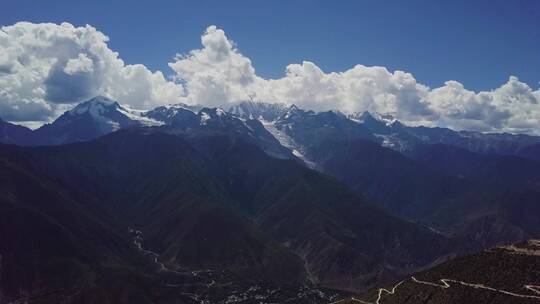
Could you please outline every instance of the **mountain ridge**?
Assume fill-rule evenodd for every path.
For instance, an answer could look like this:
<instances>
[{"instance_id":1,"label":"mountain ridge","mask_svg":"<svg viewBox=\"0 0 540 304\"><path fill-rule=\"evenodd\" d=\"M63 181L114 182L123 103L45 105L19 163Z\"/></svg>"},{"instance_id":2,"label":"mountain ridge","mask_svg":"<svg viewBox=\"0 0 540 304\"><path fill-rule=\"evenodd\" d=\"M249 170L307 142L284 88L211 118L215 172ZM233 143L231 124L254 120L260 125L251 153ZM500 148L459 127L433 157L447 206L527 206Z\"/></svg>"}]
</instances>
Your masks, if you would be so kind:
<instances>
[{"instance_id":1,"label":"mountain ridge","mask_svg":"<svg viewBox=\"0 0 540 304\"><path fill-rule=\"evenodd\" d=\"M135 111L106 97L98 96L78 105L73 109L65 113L51 124L47 124L33 131L39 139L31 141L6 136L0 137L0 142L24 145L53 144L60 144L69 142L89 140L106 134L123 127L142 126L171 125L178 111L190 111L196 114L204 108L204 106L180 104L176 105L160 106L148 111ZM528 135L503 133L486 133L467 131L456 131L449 129L437 127L431 128L420 126L412 127L404 125L392 117L368 112L361 112L345 115L338 111L328 111L348 121L352 121L368 129L371 134L372 139L382 145L404 153L414 149L418 145L440 143L467 149L473 152L518 155L535 158L528 153L519 153L526 148L535 144L540 144L540 137ZM303 110L294 105L276 104L252 101L246 101L229 106L228 110L221 110L236 117L252 121L257 120L263 123L272 123L277 126L279 120L290 120L307 115L319 115L325 112L316 113L308 110ZM78 123L69 121L66 114L77 112L81 114L92 112L96 114L96 108L87 105L100 103L105 105L104 109L116 108L117 112L109 111L110 116L105 119L100 115L93 115L93 121L89 120L85 122L93 131L78 130L81 134L71 130L60 130L64 124L71 123L71 129L77 129ZM281 123L279 130L285 124Z\"/></svg>"}]
</instances>

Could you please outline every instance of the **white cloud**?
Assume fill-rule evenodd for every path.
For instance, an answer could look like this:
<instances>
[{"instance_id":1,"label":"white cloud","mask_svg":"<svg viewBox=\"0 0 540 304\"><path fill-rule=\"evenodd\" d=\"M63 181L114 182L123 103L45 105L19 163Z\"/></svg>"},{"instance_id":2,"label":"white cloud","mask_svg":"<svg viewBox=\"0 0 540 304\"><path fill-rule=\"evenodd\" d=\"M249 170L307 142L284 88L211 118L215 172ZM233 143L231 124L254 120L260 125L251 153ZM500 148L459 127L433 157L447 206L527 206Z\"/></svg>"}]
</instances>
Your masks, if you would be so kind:
<instances>
[{"instance_id":1,"label":"white cloud","mask_svg":"<svg viewBox=\"0 0 540 304\"><path fill-rule=\"evenodd\" d=\"M427 98L431 109L439 115L438 125L447 126L451 128L487 131L504 131L516 133L533 133L540 134L540 90L533 91L527 84L520 82L517 77L511 76L507 82L493 91L484 91L477 93L465 89L461 83L454 81L449 81L442 87L431 90Z\"/></svg>"},{"instance_id":2,"label":"white cloud","mask_svg":"<svg viewBox=\"0 0 540 304\"><path fill-rule=\"evenodd\" d=\"M417 83L411 74L398 71L392 73L383 67L369 67L358 65L344 72L325 73L312 62L304 62L300 64L288 65L285 77L269 81L263 96L267 94L266 98L297 104L300 106L317 110L327 110L336 109L347 112L368 111L391 114L403 120L415 120L419 117L433 117L424 99L429 88Z\"/></svg>"},{"instance_id":3,"label":"white cloud","mask_svg":"<svg viewBox=\"0 0 540 304\"><path fill-rule=\"evenodd\" d=\"M108 37L91 26L75 27L67 22L60 25L50 23L38 24L22 22L0 28L0 117L13 121L47 121L55 117L67 107L62 104L74 104L100 94L106 95L138 108L149 108L165 102L178 102L183 100L182 87L166 80L161 72L152 72L142 65L127 65L120 59L118 54L107 47Z\"/></svg>"},{"instance_id":4,"label":"white cloud","mask_svg":"<svg viewBox=\"0 0 540 304\"><path fill-rule=\"evenodd\" d=\"M89 59L87 55L83 53L80 53L77 58L73 58L68 60L64 68L64 73L69 74L67 75L85 74L94 72L93 67L93 60Z\"/></svg>"},{"instance_id":5,"label":"white cloud","mask_svg":"<svg viewBox=\"0 0 540 304\"><path fill-rule=\"evenodd\" d=\"M175 62L168 64L176 73L176 78L184 83L185 88L188 93L188 102L208 105L213 106L220 105L241 100L246 100L251 89L261 79L256 76L250 59L239 53L233 42L226 37L224 31L213 26L209 26L201 39L203 49L192 50L188 55L177 55Z\"/></svg>"},{"instance_id":6,"label":"white cloud","mask_svg":"<svg viewBox=\"0 0 540 304\"><path fill-rule=\"evenodd\" d=\"M385 67L369 67L358 65L343 72L324 72L314 63L308 61L287 66L284 78L266 80L256 75L250 59L240 53L233 42L227 38L223 30L211 25L201 37L203 48L192 51L188 55L179 56L169 65L176 73L176 78L182 81L189 101L213 106L237 102L253 97L260 101L288 103L315 110L329 110L336 109L346 112L369 111L392 115L406 123L484 131L502 131L540 134L540 90L533 91L527 84L521 82L515 77L510 77L507 83L492 91L478 93L468 90L458 81L447 81L444 86L432 89L417 82L412 74L401 71L390 72Z\"/></svg>"},{"instance_id":7,"label":"white cloud","mask_svg":"<svg viewBox=\"0 0 540 304\"><path fill-rule=\"evenodd\" d=\"M183 81L189 102L214 106L246 100L250 97L269 102L284 102L315 110L326 110L337 109L345 111L356 111L367 110L391 113L402 118L410 118L418 116L431 116L429 110L423 99L427 92L427 87L417 83L411 74L398 71L391 73L383 67L367 67L360 65L341 73L326 73L313 63L305 61L301 64L292 64L286 67L286 74L282 79L266 80L256 75L250 59L242 55L235 46L226 36L223 30L210 25L201 38L203 48L192 51L185 55L178 55L175 61L168 64L176 73L176 79Z\"/></svg>"},{"instance_id":8,"label":"white cloud","mask_svg":"<svg viewBox=\"0 0 540 304\"><path fill-rule=\"evenodd\" d=\"M287 66L283 77L276 79L265 79L257 75L250 59L241 54L234 42L227 37L224 31L214 26L209 26L200 39L203 47L178 56L169 65L174 72L174 81L168 81L161 71L153 72L141 64L127 65L107 45L108 37L91 26L75 27L70 24L44 24L19 23L1 28L0 35L0 117L14 121L45 121L55 117L69 105L102 94L141 109L150 108L159 104L182 102L212 106L224 105L253 98L262 101L288 103L315 110L369 111L392 115L406 123L485 131L502 131L540 134L540 89L534 90L513 76L506 83L492 91L476 92L467 89L458 81L447 81L443 86L433 89L417 82L412 74L401 71L390 71L383 67L370 67L359 65L343 72L325 72L314 63L307 61Z\"/></svg>"}]
</instances>

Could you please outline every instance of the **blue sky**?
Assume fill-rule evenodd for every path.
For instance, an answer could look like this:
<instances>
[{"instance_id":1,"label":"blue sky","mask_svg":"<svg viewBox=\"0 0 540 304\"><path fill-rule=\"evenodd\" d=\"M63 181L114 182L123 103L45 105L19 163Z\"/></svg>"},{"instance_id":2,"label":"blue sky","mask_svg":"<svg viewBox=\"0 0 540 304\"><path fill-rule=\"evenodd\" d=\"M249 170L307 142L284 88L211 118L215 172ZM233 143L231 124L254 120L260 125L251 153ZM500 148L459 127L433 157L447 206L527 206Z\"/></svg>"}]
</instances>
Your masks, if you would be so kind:
<instances>
[{"instance_id":1,"label":"blue sky","mask_svg":"<svg viewBox=\"0 0 540 304\"><path fill-rule=\"evenodd\" d=\"M0 14L0 118L34 127L52 120L76 104L98 95L104 95L136 109L149 109L159 105L179 102L224 107L250 99L273 103L292 104L317 111L338 110L348 113L367 111L392 116L407 124L448 127L463 130L540 134L540 1L531 0L425 1L414 0L408 1L203 1L55 1L3 0ZM175 58L177 52L185 56Z\"/></svg>"},{"instance_id":2,"label":"blue sky","mask_svg":"<svg viewBox=\"0 0 540 304\"><path fill-rule=\"evenodd\" d=\"M471 90L490 90L507 81L509 75L514 75L535 88L540 80L540 1L276 1L48 1L4 0L0 12L0 23L5 26L20 21L60 23L66 21L78 26L89 23L110 37L109 45L128 63L143 63L152 70L161 70L167 75L173 73L167 65L176 52L184 53L200 47L200 35L211 23L225 30L229 38L236 42L241 52L252 60L258 75L268 78L282 77L288 64L309 60L314 62L326 72L347 70L356 64L384 66L391 70L399 69L412 73L418 81L432 87L441 86L445 80L458 80Z\"/></svg>"}]
</instances>

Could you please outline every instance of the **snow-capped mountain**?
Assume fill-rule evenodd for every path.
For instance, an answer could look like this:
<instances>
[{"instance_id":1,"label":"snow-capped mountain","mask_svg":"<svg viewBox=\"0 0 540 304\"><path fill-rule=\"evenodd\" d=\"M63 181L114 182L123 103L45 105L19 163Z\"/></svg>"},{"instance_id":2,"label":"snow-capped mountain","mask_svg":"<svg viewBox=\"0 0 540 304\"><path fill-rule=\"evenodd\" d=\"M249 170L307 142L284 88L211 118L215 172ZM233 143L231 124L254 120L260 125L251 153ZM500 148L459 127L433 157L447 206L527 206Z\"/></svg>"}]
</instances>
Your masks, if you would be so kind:
<instances>
[{"instance_id":1,"label":"snow-capped mountain","mask_svg":"<svg viewBox=\"0 0 540 304\"><path fill-rule=\"evenodd\" d=\"M131 109L103 96L99 96L79 104L71 110L66 112L52 123L43 126L35 131L37 135L44 139L45 143L52 144L57 144L89 140L112 132L127 127L155 126L163 124L163 123L142 115L144 112Z\"/></svg>"},{"instance_id":2,"label":"snow-capped mountain","mask_svg":"<svg viewBox=\"0 0 540 304\"><path fill-rule=\"evenodd\" d=\"M162 122L165 124L173 124L182 122L183 118L191 116L199 112L203 107L203 106L182 104L178 104L168 105L163 106L155 107L157 108L144 112L142 115L151 119Z\"/></svg>"},{"instance_id":3,"label":"snow-capped mountain","mask_svg":"<svg viewBox=\"0 0 540 304\"><path fill-rule=\"evenodd\" d=\"M196 126L198 124L197 113L203 108L196 106L190 106L182 104L175 104L177 105L160 106L154 109L150 110L143 114L144 116L161 122L166 125L176 127L174 128L186 129L190 127Z\"/></svg>"},{"instance_id":4,"label":"snow-capped mountain","mask_svg":"<svg viewBox=\"0 0 540 304\"><path fill-rule=\"evenodd\" d=\"M264 120L249 118L249 115L233 114L220 108L210 108L198 106L191 106L183 104L176 104L178 105L163 106L158 107L143 114L143 116L162 122L164 124L161 130L173 134L180 134L184 136L196 136L202 134L227 134L239 136L254 143L270 155L279 158L291 159L295 158L292 152L286 146L282 146L278 140L263 126ZM266 112L260 112L266 117Z\"/></svg>"},{"instance_id":5,"label":"snow-capped mountain","mask_svg":"<svg viewBox=\"0 0 540 304\"><path fill-rule=\"evenodd\" d=\"M257 119L267 121L274 121L285 114L289 109L287 105L279 103L270 103L251 101L244 101L237 104L230 106L228 112L239 117L247 119Z\"/></svg>"},{"instance_id":6,"label":"snow-capped mountain","mask_svg":"<svg viewBox=\"0 0 540 304\"><path fill-rule=\"evenodd\" d=\"M270 155L278 158L291 159L295 158L292 152L285 147L265 128L260 120L256 119L247 119L233 115L220 108L203 108L196 112L190 110L185 108L176 108L168 110L167 120L164 121L165 125L162 129L169 133L176 134L180 134L190 136L194 136L202 134L227 134L235 136L239 136L246 140L254 143ZM150 117L158 118L154 113L149 113Z\"/></svg>"},{"instance_id":7,"label":"snow-capped mountain","mask_svg":"<svg viewBox=\"0 0 540 304\"><path fill-rule=\"evenodd\" d=\"M394 118L388 115L380 115L375 113L363 112L349 115L349 118L367 128L378 138L381 145L403 153L407 153L414 152L415 149L422 145L441 144L462 148L474 152L483 153L506 154L515 154L527 146L540 142L540 137L519 134L497 133L487 133L468 131L455 131L447 128L413 127L404 125Z\"/></svg>"},{"instance_id":8,"label":"snow-capped mountain","mask_svg":"<svg viewBox=\"0 0 540 304\"><path fill-rule=\"evenodd\" d=\"M268 129L273 128L278 137L286 140L281 140L284 144L300 155L305 161L319 165L325 160L331 152L341 147L344 143L353 138L358 138L375 141L376 139L365 127L347 118L346 116L339 112L330 111L318 113L301 109L292 104L284 114L275 121L270 124L264 124Z\"/></svg>"},{"instance_id":9,"label":"snow-capped mountain","mask_svg":"<svg viewBox=\"0 0 540 304\"><path fill-rule=\"evenodd\" d=\"M416 149L427 144L444 144L482 153L509 154L515 155L528 146L540 143L540 137L524 135L502 134L489 134L477 132L457 131L444 128L412 127L407 126L390 116L367 112L361 112L348 115L336 111L316 112L299 108L295 105L273 104L250 101L242 102L229 107L227 111L220 108L206 108L196 105L179 104L163 106L147 111L134 110L106 97L99 96L80 104L65 113L52 123L45 125L34 131L4 122L0 122L1 137L0 142L22 145L57 144L89 140L128 127L152 127L161 126L170 133L211 132L227 133L241 135L263 144L266 150L281 158L290 158L294 156L302 160L311 167L316 167L344 143L358 139L370 141L405 154L413 154Z\"/></svg>"},{"instance_id":10,"label":"snow-capped mountain","mask_svg":"<svg viewBox=\"0 0 540 304\"><path fill-rule=\"evenodd\" d=\"M229 134L239 136L255 143L270 155L280 158L292 159L296 158L290 150L282 146L278 140L267 131L259 120L241 117L230 113L220 108L206 108L181 104L163 106L147 111L134 110L106 97L100 96L81 103L63 114L52 123L43 126L35 131L4 122L0 122L0 129L1 133L0 142L21 145L55 145L74 142L87 141L124 128L147 127L153 127L165 132L187 136L203 134Z\"/></svg>"},{"instance_id":11,"label":"snow-capped mountain","mask_svg":"<svg viewBox=\"0 0 540 304\"><path fill-rule=\"evenodd\" d=\"M405 152L413 150L416 145L421 144L420 140L407 132L407 127L402 124L396 119L390 115L380 115L376 113L371 113L366 111L349 115L348 118L356 122L369 130L377 138L377 142L382 146L401 152Z\"/></svg>"},{"instance_id":12,"label":"snow-capped mountain","mask_svg":"<svg viewBox=\"0 0 540 304\"><path fill-rule=\"evenodd\" d=\"M348 118L366 127L374 133L379 134L387 134L392 133L392 130L396 130L402 126L395 118L390 115L380 115L375 113L371 113L367 111L363 112L359 112L349 115L348 114Z\"/></svg>"},{"instance_id":13,"label":"snow-capped mountain","mask_svg":"<svg viewBox=\"0 0 540 304\"><path fill-rule=\"evenodd\" d=\"M512 155L517 153L521 150L526 147L540 142L540 137L521 134L495 133L487 133L468 131L456 131L445 128L433 128L420 126L418 127L406 127L407 131L426 144L441 144L453 146L468 150L474 152Z\"/></svg>"}]
</instances>

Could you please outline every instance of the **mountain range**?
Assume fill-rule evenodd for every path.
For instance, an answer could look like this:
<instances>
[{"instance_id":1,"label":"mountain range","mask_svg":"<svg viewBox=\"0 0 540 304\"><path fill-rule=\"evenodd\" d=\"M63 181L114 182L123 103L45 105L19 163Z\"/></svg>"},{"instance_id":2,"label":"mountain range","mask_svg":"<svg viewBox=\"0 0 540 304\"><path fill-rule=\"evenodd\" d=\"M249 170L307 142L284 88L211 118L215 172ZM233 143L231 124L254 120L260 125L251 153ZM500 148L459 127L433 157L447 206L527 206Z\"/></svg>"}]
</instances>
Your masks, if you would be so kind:
<instances>
[{"instance_id":1,"label":"mountain range","mask_svg":"<svg viewBox=\"0 0 540 304\"><path fill-rule=\"evenodd\" d=\"M248 101L224 109L177 104L139 112L100 95L71 109L53 122L32 130L0 120L0 213L3 241L0 245L0 303L108 303L270 303L292 301L296 303L328 303L348 295L395 283L412 273L425 271L457 256L540 237L540 166L538 150L540 137L509 134L493 134L403 125L394 118L366 112L347 115L336 111L316 112L292 106Z\"/></svg>"},{"instance_id":2,"label":"mountain range","mask_svg":"<svg viewBox=\"0 0 540 304\"><path fill-rule=\"evenodd\" d=\"M446 128L414 127L406 126L391 117L365 112L346 115L338 111L316 112L301 109L293 105L276 104L248 101L233 105L226 110L219 108L206 108L202 106L181 104L162 106L146 111L135 110L103 96L99 96L79 104L73 109L66 112L54 121L33 131L27 128L0 120L1 133L0 142L25 146L54 145L90 140L123 128L136 127L166 126L184 129L226 127L237 132L243 127L252 128L260 127L259 122L280 141L283 146L294 145L301 149L308 149L317 142L307 142L309 135L317 134L323 137L329 134L338 136L335 140L352 139L364 139L372 141L381 146L404 153L410 153L425 145L440 144L464 149L474 153L505 155L516 155L525 158L538 159L535 151L540 145L540 137L520 134L496 133L486 133L466 131L454 131ZM315 159L322 156L312 155Z\"/></svg>"}]
</instances>

